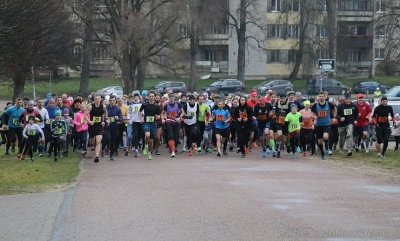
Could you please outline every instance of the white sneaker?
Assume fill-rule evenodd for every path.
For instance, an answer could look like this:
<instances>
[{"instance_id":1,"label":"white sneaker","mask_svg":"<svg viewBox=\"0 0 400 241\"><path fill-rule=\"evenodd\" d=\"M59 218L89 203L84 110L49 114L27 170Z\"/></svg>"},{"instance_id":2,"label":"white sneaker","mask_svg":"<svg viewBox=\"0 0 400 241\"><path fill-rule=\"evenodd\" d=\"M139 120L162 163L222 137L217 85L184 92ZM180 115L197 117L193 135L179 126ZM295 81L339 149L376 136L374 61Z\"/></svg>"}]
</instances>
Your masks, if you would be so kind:
<instances>
[{"instance_id":1,"label":"white sneaker","mask_svg":"<svg viewBox=\"0 0 400 241\"><path fill-rule=\"evenodd\" d=\"M369 154L367 153L369 153L369 149L367 147L365 150L365 153Z\"/></svg>"},{"instance_id":2,"label":"white sneaker","mask_svg":"<svg viewBox=\"0 0 400 241\"><path fill-rule=\"evenodd\" d=\"M380 153L378 153L377 156L383 158L385 158L385 156Z\"/></svg>"},{"instance_id":3,"label":"white sneaker","mask_svg":"<svg viewBox=\"0 0 400 241\"><path fill-rule=\"evenodd\" d=\"M329 149L328 155L332 155L332 151L330 150Z\"/></svg>"},{"instance_id":4,"label":"white sneaker","mask_svg":"<svg viewBox=\"0 0 400 241\"><path fill-rule=\"evenodd\" d=\"M175 157L175 152L172 152L171 155L171 157Z\"/></svg>"}]
</instances>

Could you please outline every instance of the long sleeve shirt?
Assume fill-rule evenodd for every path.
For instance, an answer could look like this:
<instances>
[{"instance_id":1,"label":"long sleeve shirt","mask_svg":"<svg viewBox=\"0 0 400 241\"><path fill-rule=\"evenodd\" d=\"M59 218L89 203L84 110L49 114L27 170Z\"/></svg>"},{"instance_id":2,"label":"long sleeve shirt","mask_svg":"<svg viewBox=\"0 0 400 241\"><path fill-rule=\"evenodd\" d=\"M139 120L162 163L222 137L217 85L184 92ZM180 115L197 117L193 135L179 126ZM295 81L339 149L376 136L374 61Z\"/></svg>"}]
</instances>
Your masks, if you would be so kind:
<instances>
[{"instance_id":1,"label":"long sleeve shirt","mask_svg":"<svg viewBox=\"0 0 400 241\"><path fill-rule=\"evenodd\" d=\"M73 123L74 123L77 132L80 132L88 130L88 121L90 120L90 116L87 114L81 111L79 111L75 116Z\"/></svg>"},{"instance_id":2,"label":"long sleeve shirt","mask_svg":"<svg viewBox=\"0 0 400 241\"><path fill-rule=\"evenodd\" d=\"M118 120L115 119L115 116L118 116L119 120L122 120L123 118L122 114L121 109L117 106L110 107L110 105L107 105L106 107L108 115L107 122L108 122L108 126L105 127L108 128L114 128L118 127Z\"/></svg>"},{"instance_id":3,"label":"long sleeve shirt","mask_svg":"<svg viewBox=\"0 0 400 241\"><path fill-rule=\"evenodd\" d=\"M41 128L36 124L27 124L24 129L23 132L23 136L29 136L27 137L36 136L38 134L40 134L42 139L44 139L44 134Z\"/></svg>"},{"instance_id":4,"label":"long sleeve shirt","mask_svg":"<svg viewBox=\"0 0 400 241\"><path fill-rule=\"evenodd\" d=\"M61 120L55 120L51 123L50 127L52 134L53 137L58 137L62 136L67 133L67 128L65 122Z\"/></svg>"},{"instance_id":5,"label":"long sleeve shirt","mask_svg":"<svg viewBox=\"0 0 400 241\"><path fill-rule=\"evenodd\" d=\"M72 130L74 126L73 120L72 118L68 116L68 118L62 117L61 116L61 120L63 120L65 122L68 129L67 134L72 134Z\"/></svg>"},{"instance_id":6,"label":"long sleeve shirt","mask_svg":"<svg viewBox=\"0 0 400 241\"><path fill-rule=\"evenodd\" d=\"M358 121L357 120L359 116L359 111L357 106L353 103L352 103L349 105L342 103L337 108L337 116L339 120L339 127L345 127L349 125L349 124L353 124L354 126L354 121ZM343 121L340 120L344 117L346 119Z\"/></svg>"},{"instance_id":7,"label":"long sleeve shirt","mask_svg":"<svg viewBox=\"0 0 400 241\"><path fill-rule=\"evenodd\" d=\"M4 112L9 115L8 120L8 127L14 128L18 128L21 127L21 124L19 120L24 110L24 108L22 107L16 108L18 107L14 106L9 108ZM3 123L5 123L4 120Z\"/></svg>"},{"instance_id":8,"label":"long sleeve shirt","mask_svg":"<svg viewBox=\"0 0 400 241\"><path fill-rule=\"evenodd\" d=\"M49 115L47 109L43 107L43 108L40 109L36 107L34 108L39 112L42 119L42 121L36 123L40 128L44 128L45 126L45 121L48 120L49 120Z\"/></svg>"}]
</instances>

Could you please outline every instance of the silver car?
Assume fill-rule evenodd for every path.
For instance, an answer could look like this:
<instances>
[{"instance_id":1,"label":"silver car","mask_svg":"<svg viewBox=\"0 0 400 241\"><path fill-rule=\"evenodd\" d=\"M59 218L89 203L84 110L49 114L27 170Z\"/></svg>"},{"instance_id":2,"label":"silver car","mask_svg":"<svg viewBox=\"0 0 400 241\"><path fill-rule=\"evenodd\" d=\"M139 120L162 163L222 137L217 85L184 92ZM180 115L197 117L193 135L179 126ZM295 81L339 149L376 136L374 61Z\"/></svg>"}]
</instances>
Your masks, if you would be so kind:
<instances>
[{"instance_id":1,"label":"silver car","mask_svg":"<svg viewBox=\"0 0 400 241\"><path fill-rule=\"evenodd\" d=\"M123 95L123 90L121 86L109 86L111 87L106 87L98 90L97 89L96 94L100 94L101 96L105 96L113 94L113 93L119 96Z\"/></svg>"}]
</instances>

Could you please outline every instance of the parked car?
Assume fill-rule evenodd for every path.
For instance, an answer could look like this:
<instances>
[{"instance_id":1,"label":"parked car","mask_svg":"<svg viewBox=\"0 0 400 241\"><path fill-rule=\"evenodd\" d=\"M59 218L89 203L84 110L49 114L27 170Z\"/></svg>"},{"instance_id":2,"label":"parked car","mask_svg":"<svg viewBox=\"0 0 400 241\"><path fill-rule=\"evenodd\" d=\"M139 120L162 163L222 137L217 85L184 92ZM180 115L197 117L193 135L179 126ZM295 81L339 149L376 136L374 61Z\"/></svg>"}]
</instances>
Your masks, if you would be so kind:
<instances>
[{"instance_id":1,"label":"parked car","mask_svg":"<svg viewBox=\"0 0 400 241\"><path fill-rule=\"evenodd\" d=\"M264 82L259 85L254 86L253 89L256 89L258 93L263 94L264 94L269 90L271 90L277 93L288 93L289 91L293 91L293 86L291 82L287 80L270 80Z\"/></svg>"},{"instance_id":2,"label":"parked car","mask_svg":"<svg viewBox=\"0 0 400 241\"><path fill-rule=\"evenodd\" d=\"M225 92L231 92L229 93L236 92L241 92L246 89L245 88L244 84L240 81L236 79L223 79L216 81L207 86L201 88L201 91L205 91L209 93L213 91L216 91L220 93Z\"/></svg>"},{"instance_id":3,"label":"parked car","mask_svg":"<svg viewBox=\"0 0 400 241\"><path fill-rule=\"evenodd\" d=\"M185 83L177 81L162 81L149 88L149 90L153 90L162 94L165 94L168 90L172 90L175 94L176 93L183 91L187 92L188 89Z\"/></svg>"},{"instance_id":4,"label":"parked car","mask_svg":"<svg viewBox=\"0 0 400 241\"><path fill-rule=\"evenodd\" d=\"M333 94L344 95L350 88L344 85L339 81L335 79L327 78L315 78L308 80L308 81L306 85L306 93L310 95L314 95L319 93L321 88L320 89L322 83L322 89L323 91L327 91L329 94Z\"/></svg>"},{"instance_id":5,"label":"parked car","mask_svg":"<svg viewBox=\"0 0 400 241\"><path fill-rule=\"evenodd\" d=\"M364 80L353 84L352 91L352 93L358 94L359 93L369 94L374 93L374 92L378 86L379 88L382 93L386 93L390 88L390 87L383 85L375 81L371 80Z\"/></svg>"},{"instance_id":6,"label":"parked car","mask_svg":"<svg viewBox=\"0 0 400 241\"><path fill-rule=\"evenodd\" d=\"M123 95L123 88L120 86L109 86L111 87L106 87L98 90L97 89L96 94L103 96L109 95L113 93L119 96Z\"/></svg>"},{"instance_id":7,"label":"parked car","mask_svg":"<svg viewBox=\"0 0 400 241\"><path fill-rule=\"evenodd\" d=\"M387 91L384 95L388 98L389 101L400 101L400 86L395 86L393 87Z\"/></svg>"}]
</instances>

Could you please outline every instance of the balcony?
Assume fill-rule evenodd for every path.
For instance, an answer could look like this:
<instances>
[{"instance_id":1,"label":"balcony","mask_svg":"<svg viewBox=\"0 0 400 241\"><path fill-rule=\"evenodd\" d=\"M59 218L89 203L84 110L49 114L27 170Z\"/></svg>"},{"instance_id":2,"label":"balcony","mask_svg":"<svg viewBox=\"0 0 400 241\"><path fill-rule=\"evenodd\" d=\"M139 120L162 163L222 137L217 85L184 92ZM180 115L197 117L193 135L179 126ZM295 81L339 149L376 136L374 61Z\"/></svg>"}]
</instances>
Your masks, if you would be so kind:
<instances>
[{"instance_id":1,"label":"balcony","mask_svg":"<svg viewBox=\"0 0 400 241\"><path fill-rule=\"evenodd\" d=\"M339 0L338 19L338 21L364 22L369 22L373 20L373 10L374 12L372 1L370 0Z\"/></svg>"},{"instance_id":2,"label":"balcony","mask_svg":"<svg viewBox=\"0 0 400 241\"><path fill-rule=\"evenodd\" d=\"M354 48L372 48L373 46L373 37L369 35L341 35L343 36L338 36L337 44L339 48L347 48L345 49Z\"/></svg>"},{"instance_id":3,"label":"balcony","mask_svg":"<svg viewBox=\"0 0 400 241\"><path fill-rule=\"evenodd\" d=\"M229 43L229 34L206 34L200 37L199 45L203 46L207 46L228 45Z\"/></svg>"}]
</instances>

